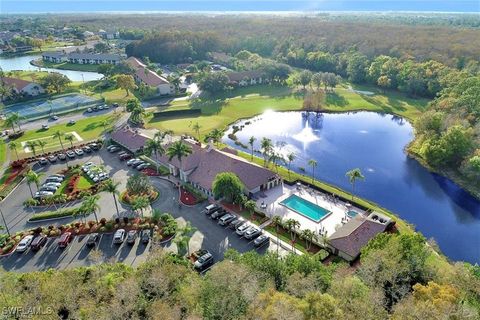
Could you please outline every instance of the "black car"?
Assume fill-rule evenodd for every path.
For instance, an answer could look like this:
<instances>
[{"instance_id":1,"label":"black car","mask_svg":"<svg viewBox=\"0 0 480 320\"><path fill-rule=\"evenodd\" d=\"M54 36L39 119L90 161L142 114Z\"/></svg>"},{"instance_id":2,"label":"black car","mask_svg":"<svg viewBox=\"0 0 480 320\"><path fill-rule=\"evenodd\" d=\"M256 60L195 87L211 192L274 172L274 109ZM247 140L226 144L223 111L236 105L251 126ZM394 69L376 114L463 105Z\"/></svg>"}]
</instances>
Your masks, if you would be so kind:
<instances>
[{"instance_id":1,"label":"black car","mask_svg":"<svg viewBox=\"0 0 480 320\"><path fill-rule=\"evenodd\" d=\"M47 236L41 234L36 237L35 237L30 246L33 251L37 251L39 250L46 244L47 240Z\"/></svg>"},{"instance_id":2,"label":"black car","mask_svg":"<svg viewBox=\"0 0 480 320\"><path fill-rule=\"evenodd\" d=\"M141 234L141 242L144 244L148 244L148 243L150 240L150 231L148 230L143 230Z\"/></svg>"},{"instance_id":3,"label":"black car","mask_svg":"<svg viewBox=\"0 0 480 320\"><path fill-rule=\"evenodd\" d=\"M98 150L100 149L100 145L96 143L92 143L88 145L92 150Z\"/></svg>"},{"instance_id":4,"label":"black car","mask_svg":"<svg viewBox=\"0 0 480 320\"><path fill-rule=\"evenodd\" d=\"M264 235L261 235L255 239L253 243L255 247L259 247L269 242L270 238L268 236Z\"/></svg>"},{"instance_id":5,"label":"black car","mask_svg":"<svg viewBox=\"0 0 480 320\"><path fill-rule=\"evenodd\" d=\"M194 264L194 268L199 271L202 271L208 268L213 265L214 261L213 257L211 253L207 251L207 253L206 253L197 259Z\"/></svg>"},{"instance_id":6,"label":"black car","mask_svg":"<svg viewBox=\"0 0 480 320\"><path fill-rule=\"evenodd\" d=\"M211 219L217 219L227 214L228 212L224 209L220 209L222 210L219 210L211 214Z\"/></svg>"},{"instance_id":7,"label":"black car","mask_svg":"<svg viewBox=\"0 0 480 320\"><path fill-rule=\"evenodd\" d=\"M241 218L237 218L233 220L229 223L228 227L231 229L236 229L237 225L238 227L239 225L244 223L244 220L240 219Z\"/></svg>"},{"instance_id":8,"label":"black car","mask_svg":"<svg viewBox=\"0 0 480 320\"><path fill-rule=\"evenodd\" d=\"M88 247L92 247L96 246L96 244L99 238L99 234L97 233L93 233L91 234L90 234L87 240L86 244Z\"/></svg>"}]
</instances>

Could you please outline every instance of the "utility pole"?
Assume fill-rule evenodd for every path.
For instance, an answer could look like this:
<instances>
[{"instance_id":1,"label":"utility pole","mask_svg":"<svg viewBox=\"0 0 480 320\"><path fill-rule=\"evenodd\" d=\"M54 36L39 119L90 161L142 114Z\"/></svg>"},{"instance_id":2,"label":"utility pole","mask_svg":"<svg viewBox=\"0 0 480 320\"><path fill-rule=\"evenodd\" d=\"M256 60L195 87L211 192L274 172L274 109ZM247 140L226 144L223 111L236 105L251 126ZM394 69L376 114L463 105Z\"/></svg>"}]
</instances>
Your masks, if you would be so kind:
<instances>
[{"instance_id":1,"label":"utility pole","mask_svg":"<svg viewBox=\"0 0 480 320\"><path fill-rule=\"evenodd\" d=\"M3 222L5 226L5 228L9 237L11 236L9 229L4 216L2 211L1 210L0 208L0 214L2 218Z\"/></svg>"}]
</instances>

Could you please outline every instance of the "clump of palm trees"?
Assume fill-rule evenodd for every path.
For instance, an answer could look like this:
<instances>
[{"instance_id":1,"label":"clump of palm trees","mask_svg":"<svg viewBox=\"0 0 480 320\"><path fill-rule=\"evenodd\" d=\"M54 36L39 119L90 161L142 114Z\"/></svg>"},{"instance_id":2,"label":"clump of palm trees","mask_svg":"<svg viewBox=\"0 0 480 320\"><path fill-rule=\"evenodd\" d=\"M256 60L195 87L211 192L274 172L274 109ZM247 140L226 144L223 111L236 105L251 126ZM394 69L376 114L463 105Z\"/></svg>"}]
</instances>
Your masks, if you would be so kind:
<instances>
[{"instance_id":1,"label":"clump of palm trees","mask_svg":"<svg viewBox=\"0 0 480 320\"><path fill-rule=\"evenodd\" d=\"M192 150L190 146L186 144L181 140L180 140L171 144L166 151L167 156L169 157L169 161L176 157L179 162L179 170L182 170L182 159L192 153ZM181 192L181 183L178 184L179 192L179 196ZM182 179L179 173L179 180L181 181ZM179 197L179 204L180 202L180 195Z\"/></svg>"}]
</instances>

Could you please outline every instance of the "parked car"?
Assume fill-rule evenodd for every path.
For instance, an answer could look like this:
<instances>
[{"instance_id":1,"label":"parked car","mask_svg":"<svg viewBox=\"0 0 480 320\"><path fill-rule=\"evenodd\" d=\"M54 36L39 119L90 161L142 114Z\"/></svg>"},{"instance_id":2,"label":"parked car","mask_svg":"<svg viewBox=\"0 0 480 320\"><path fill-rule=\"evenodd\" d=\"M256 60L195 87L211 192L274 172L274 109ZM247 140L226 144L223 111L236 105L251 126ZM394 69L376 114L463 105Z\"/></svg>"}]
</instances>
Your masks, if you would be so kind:
<instances>
[{"instance_id":1,"label":"parked car","mask_svg":"<svg viewBox=\"0 0 480 320\"><path fill-rule=\"evenodd\" d=\"M134 163L138 161L142 161L140 159L136 158L132 159L131 159L126 162L127 165L130 166Z\"/></svg>"},{"instance_id":2,"label":"parked car","mask_svg":"<svg viewBox=\"0 0 480 320\"><path fill-rule=\"evenodd\" d=\"M43 131L44 130L48 130L49 128L49 126L45 124L43 125L42 126Z\"/></svg>"},{"instance_id":3,"label":"parked car","mask_svg":"<svg viewBox=\"0 0 480 320\"><path fill-rule=\"evenodd\" d=\"M206 206L204 210L202 212L208 215L209 215L217 211L218 210L220 210L220 207L218 205L214 204L209 204L211 205Z\"/></svg>"},{"instance_id":4,"label":"parked car","mask_svg":"<svg viewBox=\"0 0 480 320\"><path fill-rule=\"evenodd\" d=\"M54 193L49 191L37 191L34 195L33 199L41 199L49 196L53 196Z\"/></svg>"},{"instance_id":5,"label":"parked car","mask_svg":"<svg viewBox=\"0 0 480 320\"><path fill-rule=\"evenodd\" d=\"M259 247L269 242L270 238L266 235L261 235L255 239L253 243L255 247Z\"/></svg>"},{"instance_id":6,"label":"parked car","mask_svg":"<svg viewBox=\"0 0 480 320\"><path fill-rule=\"evenodd\" d=\"M223 216L219 219L218 224L223 226L227 225L236 218L235 215L229 213Z\"/></svg>"},{"instance_id":7,"label":"parked car","mask_svg":"<svg viewBox=\"0 0 480 320\"><path fill-rule=\"evenodd\" d=\"M195 262L194 264L194 268L199 271L202 271L213 265L214 261L213 256L210 252L206 251L208 252L198 258Z\"/></svg>"},{"instance_id":8,"label":"parked car","mask_svg":"<svg viewBox=\"0 0 480 320\"><path fill-rule=\"evenodd\" d=\"M88 145L92 150L99 150L101 146L99 144L95 143L92 143Z\"/></svg>"},{"instance_id":9,"label":"parked car","mask_svg":"<svg viewBox=\"0 0 480 320\"><path fill-rule=\"evenodd\" d=\"M240 226L240 225L245 223L245 221L239 218L237 218L233 220L229 223L229 228L231 229L235 229Z\"/></svg>"},{"instance_id":10,"label":"parked car","mask_svg":"<svg viewBox=\"0 0 480 320\"><path fill-rule=\"evenodd\" d=\"M68 121L68 125L72 125L76 124L76 121L72 119L73 120Z\"/></svg>"},{"instance_id":11,"label":"parked car","mask_svg":"<svg viewBox=\"0 0 480 320\"><path fill-rule=\"evenodd\" d=\"M118 103L114 103L111 105L112 108L116 108L120 105Z\"/></svg>"},{"instance_id":12,"label":"parked car","mask_svg":"<svg viewBox=\"0 0 480 320\"><path fill-rule=\"evenodd\" d=\"M84 151L81 149L75 149L74 151L76 155L80 156L84 155Z\"/></svg>"},{"instance_id":13,"label":"parked car","mask_svg":"<svg viewBox=\"0 0 480 320\"><path fill-rule=\"evenodd\" d=\"M98 111L98 106L95 106L93 107L92 108L93 111Z\"/></svg>"},{"instance_id":14,"label":"parked car","mask_svg":"<svg viewBox=\"0 0 480 320\"><path fill-rule=\"evenodd\" d=\"M135 230L130 230L127 235L127 243L133 245L135 243L137 236L137 231Z\"/></svg>"},{"instance_id":15,"label":"parked car","mask_svg":"<svg viewBox=\"0 0 480 320\"><path fill-rule=\"evenodd\" d=\"M41 234L34 238L34 239L31 244L31 248L33 251L37 251L39 250L46 244L47 240L47 236L43 234Z\"/></svg>"},{"instance_id":16,"label":"parked car","mask_svg":"<svg viewBox=\"0 0 480 320\"><path fill-rule=\"evenodd\" d=\"M93 111L93 109L91 108L89 108L85 111L88 113L92 113Z\"/></svg>"},{"instance_id":17,"label":"parked car","mask_svg":"<svg viewBox=\"0 0 480 320\"><path fill-rule=\"evenodd\" d=\"M55 121L59 119L60 118L56 115L54 115L50 118L54 121Z\"/></svg>"},{"instance_id":18,"label":"parked car","mask_svg":"<svg viewBox=\"0 0 480 320\"><path fill-rule=\"evenodd\" d=\"M15 250L17 252L21 253L26 251L32 242L34 237L33 235L27 235L19 242Z\"/></svg>"},{"instance_id":19,"label":"parked car","mask_svg":"<svg viewBox=\"0 0 480 320\"><path fill-rule=\"evenodd\" d=\"M61 186L61 183L57 182L47 182L43 184L42 187L53 187L57 188Z\"/></svg>"},{"instance_id":20,"label":"parked car","mask_svg":"<svg viewBox=\"0 0 480 320\"><path fill-rule=\"evenodd\" d=\"M56 182L60 183L65 179L63 178L58 176L52 175L48 177L47 177L45 181L45 182L49 183L47 182Z\"/></svg>"},{"instance_id":21,"label":"parked car","mask_svg":"<svg viewBox=\"0 0 480 320\"><path fill-rule=\"evenodd\" d=\"M251 240L257 237L261 234L261 230L259 228L255 227L251 226L253 227L251 227L245 231L244 236L246 239Z\"/></svg>"},{"instance_id":22,"label":"parked car","mask_svg":"<svg viewBox=\"0 0 480 320\"><path fill-rule=\"evenodd\" d=\"M211 214L210 217L211 219L215 219L215 220L220 218L221 217L222 217L228 213L225 209L221 209Z\"/></svg>"},{"instance_id":23,"label":"parked car","mask_svg":"<svg viewBox=\"0 0 480 320\"><path fill-rule=\"evenodd\" d=\"M148 244L148 243L150 240L150 231L148 230L143 230L141 234L141 242L144 244Z\"/></svg>"},{"instance_id":24,"label":"parked car","mask_svg":"<svg viewBox=\"0 0 480 320\"><path fill-rule=\"evenodd\" d=\"M144 161L138 161L140 162L135 162L135 163L131 165L134 169L135 168L145 163Z\"/></svg>"},{"instance_id":25,"label":"parked car","mask_svg":"<svg viewBox=\"0 0 480 320\"><path fill-rule=\"evenodd\" d=\"M92 150L89 146L85 146L81 149L86 153L91 153L92 151Z\"/></svg>"},{"instance_id":26,"label":"parked car","mask_svg":"<svg viewBox=\"0 0 480 320\"><path fill-rule=\"evenodd\" d=\"M119 229L115 232L113 241L115 244L119 244L123 243L123 242L125 238L125 230L123 229Z\"/></svg>"},{"instance_id":27,"label":"parked car","mask_svg":"<svg viewBox=\"0 0 480 320\"><path fill-rule=\"evenodd\" d=\"M120 156L119 157L120 160L123 161L127 160L132 158L132 155L127 153L128 154L124 154Z\"/></svg>"},{"instance_id":28,"label":"parked car","mask_svg":"<svg viewBox=\"0 0 480 320\"><path fill-rule=\"evenodd\" d=\"M52 163L56 162L57 160L57 156L55 155L50 155L49 157L48 155L48 160Z\"/></svg>"},{"instance_id":29,"label":"parked car","mask_svg":"<svg viewBox=\"0 0 480 320\"><path fill-rule=\"evenodd\" d=\"M58 187L45 185L41 187L40 186L39 191L46 191L54 193L57 191Z\"/></svg>"},{"instance_id":30,"label":"parked car","mask_svg":"<svg viewBox=\"0 0 480 320\"><path fill-rule=\"evenodd\" d=\"M75 158L75 153L73 151L69 150L66 152L67 157L71 158Z\"/></svg>"},{"instance_id":31,"label":"parked car","mask_svg":"<svg viewBox=\"0 0 480 320\"><path fill-rule=\"evenodd\" d=\"M58 159L61 160L65 160L66 159L66 155L63 153L59 153L58 155Z\"/></svg>"},{"instance_id":32,"label":"parked car","mask_svg":"<svg viewBox=\"0 0 480 320\"><path fill-rule=\"evenodd\" d=\"M243 234L251 227L246 223L245 223L241 225L236 228L236 234L239 236L243 236Z\"/></svg>"},{"instance_id":33,"label":"parked car","mask_svg":"<svg viewBox=\"0 0 480 320\"><path fill-rule=\"evenodd\" d=\"M52 174L48 177L55 177L61 179L63 181L65 179L65 175L61 174Z\"/></svg>"},{"instance_id":34,"label":"parked car","mask_svg":"<svg viewBox=\"0 0 480 320\"><path fill-rule=\"evenodd\" d=\"M93 233L91 234L90 234L87 240L86 244L88 247L92 247L96 246L97 243L99 238L99 234L97 233Z\"/></svg>"},{"instance_id":35,"label":"parked car","mask_svg":"<svg viewBox=\"0 0 480 320\"><path fill-rule=\"evenodd\" d=\"M81 167L83 172L85 172L89 171L90 167L94 166L94 163L89 161L82 165L82 167Z\"/></svg>"},{"instance_id":36,"label":"parked car","mask_svg":"<svg viewBox=\"0 0 480 320\"><path fill-rule=\"evenodd\" d=\"M150 164L148 163L143 163L137 166L136 167L137 170L140 171L146 169L150 167Z\"/></svg>"},{"instance_id":37,"label":"parked car","mask_svg":"<svg viewBox=\"0 0 480 320\"><path fill-rule=\"evenodd\" d=\"M119 147L115 146L107 150L111 153L114 153L119 151L122 149Z\"/></svg>"},{"instance_id":38,"label":"parked car","mask_svg":"<svg viewBox=\"0 0 480 320\"><path fill-rule=\"evenodd\" d=\"M63 248L67 247L69 243L70 243L72 239L72 235L71 232L66 232L62 234L58 242L58 246L61 248Z\"/></svg>"},{"instance_id":39,"label":"parked car","mask_svg":"<svg viewBox=\"0 0 480 320\"><path fill-rule=\"evenodd\" d=\"M39 163L42 165L47 165L49 163L46 158L42 158L44 157L40 158L39 159Z\"/></svg>"}]
</instances>

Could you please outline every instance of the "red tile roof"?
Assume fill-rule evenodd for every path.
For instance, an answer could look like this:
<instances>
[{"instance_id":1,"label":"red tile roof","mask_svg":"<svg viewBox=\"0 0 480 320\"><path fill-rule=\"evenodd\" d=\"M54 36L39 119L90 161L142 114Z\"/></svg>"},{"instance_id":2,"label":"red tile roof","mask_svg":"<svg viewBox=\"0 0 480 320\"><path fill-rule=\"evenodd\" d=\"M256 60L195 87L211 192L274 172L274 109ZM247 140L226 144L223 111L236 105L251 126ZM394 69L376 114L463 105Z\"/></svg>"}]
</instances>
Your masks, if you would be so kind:
<instances>
[{"instance_id":1,"label":"red tile roof","mask_svg":"<svg viewBox=\"0 0 480 320\"><path fill-rule=\"evenodd\" d=\"M155 72L147 68L141 61L134 57L130 57L126 60L129 65L135 69L135 73L136 77L146 84L153 87L157 87L163 84L170 84L167 80L159 75Z\"/></svg>"},{"instance_id":2,"label":"red tile roof","mask_svg":"<svg viewBox=\"0 0 480 320\"><path fill-rule=\"evenodd\" d=\"M144 147L145 143L147 142L149 138L138 133L127 127L122 127L124 128L119 129L111 134L111 139L122 146L126 148L132 152L136 152Z\"/></svg>"},{"instance_id":3,"label":"red tile roof","mask_svg":"<svg viewBox=\"0 0 480 320\"><path fill-rule=\"evenodd\" d=\"M19 92L20 91L24 88L30 84L34 83L32 82L16 78L7 77L3 77L2 79L3 81L7 86L16 88Z\"/></svg>"}]
</instances>

